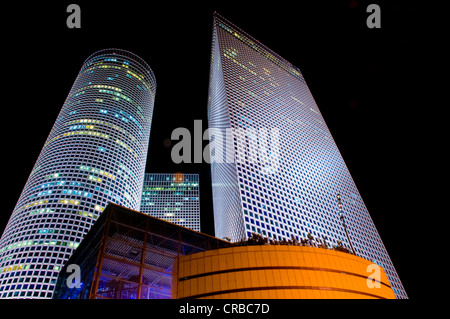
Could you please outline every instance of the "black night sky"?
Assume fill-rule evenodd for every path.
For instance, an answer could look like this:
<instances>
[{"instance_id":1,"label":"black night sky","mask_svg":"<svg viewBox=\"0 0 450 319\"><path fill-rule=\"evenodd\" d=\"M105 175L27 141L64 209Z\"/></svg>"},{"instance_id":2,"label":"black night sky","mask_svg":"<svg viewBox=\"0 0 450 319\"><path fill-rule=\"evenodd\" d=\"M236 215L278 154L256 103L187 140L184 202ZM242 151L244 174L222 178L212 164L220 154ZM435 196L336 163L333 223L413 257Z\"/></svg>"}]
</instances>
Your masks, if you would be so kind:
<instances>
[{"instance_id":1,"label":"black night sky","mask_svg":"<svg viewBox=\"0 0 450 319\"><path fill-rule=\"evenodd\" d=\"M213 235L210 172L208 164L173 164L168 145L171 133L176 127L185 127L193 132L194 119L203 119L203 129L207 128L206 114L213 12L216 11L296 66L300 68L358 188L410 298L417 297L416 279L410 265L416 263L413 248L407 244L416 234L414 223L419 210L415 204L419 173L413 168L420 164L416 149L420 146L418 122L422 91L417 78L421 68L419 62L424 32L420 21L421 6L411 1L280 1L268 3L259 1L189 1L160 3L155 1L98 1L94 4L87 1L34 2L24 5L20 3L3 5L2 38L3 45L2 60L3 90L2 108L4 137L2 141L3 190L0 229L2 233L35 162L84 60L95 51L106 48L120 48L131 51L146 60L155 73L157 88L147 167L147 172L180 172L200 174L202 231ZM66 8L72 2L81 6L81 29L68 29L66 25ZM372 2L381 6L381 29L369 29L366 25L366 8Z\"/></svg>"}]
</instances>

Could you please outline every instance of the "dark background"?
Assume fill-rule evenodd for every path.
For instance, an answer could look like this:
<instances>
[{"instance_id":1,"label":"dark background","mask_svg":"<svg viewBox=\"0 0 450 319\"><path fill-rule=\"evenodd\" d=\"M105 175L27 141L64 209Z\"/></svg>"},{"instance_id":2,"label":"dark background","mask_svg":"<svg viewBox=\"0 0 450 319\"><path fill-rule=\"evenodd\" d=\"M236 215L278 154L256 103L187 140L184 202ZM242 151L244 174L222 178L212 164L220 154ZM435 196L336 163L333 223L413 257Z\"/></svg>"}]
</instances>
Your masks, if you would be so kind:
<instances>
[{"instance_id":1,"label":"dark background","mask_svg":"<svg viewBox=\"0 0 450 319\"><path fill-rule=\"evenodd\" d=\"M106 1L93 3L85 1L62 1L52 4L41 2L8 4L2 7L2 76L8 80L2 82L2 119L5 135L2 141L3 184L0 232L4 229L42 147L85 59L95 51L106 48L122 48L141 56L154 71L157 82L156 98L146 172L200 173L202 231L213 235L210 169L207 164L173 164L170 155L170 135L175 127L186 127L193 133L194 119L203 119L203 130L207 128L206 114L213 12L217 12L295 65L300 68L351 173L410 298L418 297L420 278L414 275L419 264L413 242L417 233L416 224L420 212L418 206L420 182L421 150L424 145L421 108L424 93L420 85L420 78L424 33L421 5L411 1L274 1L270 3L255 1L214 2L210 1L157 2L153 1ZM72 2L81 6L81 29L68 29L66 25L66 8ZM366 25L366 8L372 2L381 6L381 29L369 29Z\"/></svg>"}]
</instances>

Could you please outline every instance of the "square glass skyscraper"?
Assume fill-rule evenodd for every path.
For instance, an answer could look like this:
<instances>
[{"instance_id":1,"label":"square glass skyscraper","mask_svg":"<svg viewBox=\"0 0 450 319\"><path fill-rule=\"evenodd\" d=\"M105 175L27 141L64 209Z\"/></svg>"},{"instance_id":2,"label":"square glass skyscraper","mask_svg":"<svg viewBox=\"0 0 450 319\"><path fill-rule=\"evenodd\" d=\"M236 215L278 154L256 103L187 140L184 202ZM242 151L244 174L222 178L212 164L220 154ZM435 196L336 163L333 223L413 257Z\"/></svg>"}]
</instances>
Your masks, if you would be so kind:
<instances>
[{"instance_id":1,"label":"square glass skyscraper","mask_svg":"<svg viewBox=\"0 0 450 319\"><path fill-rule=\"evenodd\" d=\"M141 203L141 212L196 231L200 231L200 213L199 190L199 174L186 174L178 173L172 174L150 173L146 173L144 179Z\"/></svg>"},{"instance_id":2,"label":"square glass skyscraper","mask_svg":"<svg viewBox=\"0 0 450 319\"><path fill-rule=\"evenodd\" d=\"M308 233L319 238L326 236L329 244L334 245L341 241L347 248L351 247L344 230L337 204L337 194L340 194L349 237L357 255L378 264L384 268L397 298L407 298L406 293L366 207L304 79L299 69L219 15L214 14L208 107L208 116L211 144L211 170L215 228L215 235L219 238L229 237L233 242L246 238L253 232L278 240L307 238Z\"/></svg>"}]
</instances>

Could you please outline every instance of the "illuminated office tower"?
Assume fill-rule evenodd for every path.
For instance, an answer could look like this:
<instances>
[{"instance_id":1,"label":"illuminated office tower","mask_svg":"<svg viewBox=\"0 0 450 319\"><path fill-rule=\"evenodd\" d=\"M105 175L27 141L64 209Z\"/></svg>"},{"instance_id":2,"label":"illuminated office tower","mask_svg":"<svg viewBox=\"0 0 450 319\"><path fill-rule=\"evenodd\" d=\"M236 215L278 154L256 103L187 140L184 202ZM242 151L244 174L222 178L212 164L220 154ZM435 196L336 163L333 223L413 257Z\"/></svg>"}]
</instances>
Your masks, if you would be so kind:
<instances>
[{"instance_id":1,"label":"illuminated office tower","mask_svg":"<svg viewBox=\"0 0 450 319\"><path fill-rule=\"evenodd\" d=\"M200 231L200 213L199 190L199 174L184 174L180 173L170 174L160 174L146 173L143 185L141 207L140 212L153 216L196 231Z\"/></svg>"},{"instance_id":2,"label":"illuminated office tower","mask_svg":"<svg viewBox=\"0 0 450 319\"><path fill-rule=\"evenodd\" d=\"M348 234L357 255L380 265L384 268L397 298L407 298L406 294L394 267L352 178L299 69L216 13L214 17L208 108L209 129L221 132L214 140L223 142L223 151L217 152L218 142L211 147L211 170L215 228L215 235L219 238L229 237L233 242L248 237L253 232L278 240L307 238L308 232L315 238L327 236L328 245L337 245L340 240L347 249L351 247L344 230L337 203L337 195L340 193ZM232 134L232 138L225 138L227 128Z\"/></svg>"},{"instance_id":3,"label":"illuminated office tower","mask_svg":"<svg viewBox=\"0 0 450 319\"><path fill-rule=\"evenodd\" d=\"M139 209L144 178L155 95L156 83L152 70L140 57L124 50L108 49L93 53L84 63L47 139L15 207L0 241L0 298L51 298L58 272L71 255L108 203L112 202L135 210Z\"/></svg>"}]
</instances>

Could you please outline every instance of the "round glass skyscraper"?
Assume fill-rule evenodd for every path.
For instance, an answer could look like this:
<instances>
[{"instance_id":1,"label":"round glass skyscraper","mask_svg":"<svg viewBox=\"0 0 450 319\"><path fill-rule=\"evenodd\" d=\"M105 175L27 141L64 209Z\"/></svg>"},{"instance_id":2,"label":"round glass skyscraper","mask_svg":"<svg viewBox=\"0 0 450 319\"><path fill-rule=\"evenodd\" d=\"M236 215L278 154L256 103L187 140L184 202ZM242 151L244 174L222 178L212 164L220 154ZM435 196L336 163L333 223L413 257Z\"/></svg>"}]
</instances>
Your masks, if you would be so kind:
<instances>
[{"instance_id":1,"label":"round glass skyscraper","mask_svg":"<svg viewBox=\"0 0 450 319\"><path fill-rule=\"evenodd\" d=\"M40 154L0 240L0 298L51 298L58 273L108 203L112 202L139 211L147 156L156 87L155 77L150 67L139 57L127 51L115 49L107 49L92 54L84 63Z\"/></svg>"}]
</instances>

